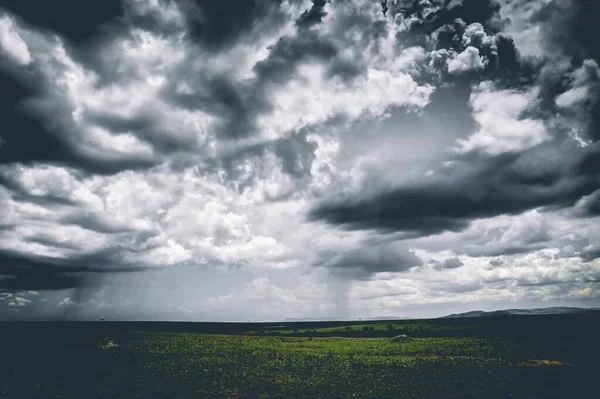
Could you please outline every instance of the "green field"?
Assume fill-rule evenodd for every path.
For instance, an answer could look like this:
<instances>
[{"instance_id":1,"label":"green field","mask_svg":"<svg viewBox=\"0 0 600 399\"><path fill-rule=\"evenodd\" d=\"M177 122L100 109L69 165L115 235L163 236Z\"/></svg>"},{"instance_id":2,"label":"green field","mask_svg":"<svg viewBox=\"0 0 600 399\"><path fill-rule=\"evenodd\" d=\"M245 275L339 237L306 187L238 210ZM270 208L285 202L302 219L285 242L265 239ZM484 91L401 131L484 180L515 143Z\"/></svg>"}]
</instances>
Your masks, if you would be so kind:
<instances>
[{"instance_id":1,"label":"green field","mask_svg":"<svg viewBox=\"0 0 600 399\"><path fill-rule=\"evenodd\" d=\"M179 323L5 323L2 327L0 396L20 398L85 398L90 397L123 398L427 398L505 398L588 397L595 389L594 378L598 371L598 317L571 317L529 316L525 318L485 321L416 321L357 323L215 324ZM405 338L393 339L399 330L419 332ZM364 337L350 337L360 332L363 326L374 327L375 331L361 333ZM387 331L386 324L394 324L394 331ZM317 334L336 334L340 336L321 336ZM310 338L305 330L315 331ZM345 331L350 324L353 332Z\"/></svg>"}]
</instances>

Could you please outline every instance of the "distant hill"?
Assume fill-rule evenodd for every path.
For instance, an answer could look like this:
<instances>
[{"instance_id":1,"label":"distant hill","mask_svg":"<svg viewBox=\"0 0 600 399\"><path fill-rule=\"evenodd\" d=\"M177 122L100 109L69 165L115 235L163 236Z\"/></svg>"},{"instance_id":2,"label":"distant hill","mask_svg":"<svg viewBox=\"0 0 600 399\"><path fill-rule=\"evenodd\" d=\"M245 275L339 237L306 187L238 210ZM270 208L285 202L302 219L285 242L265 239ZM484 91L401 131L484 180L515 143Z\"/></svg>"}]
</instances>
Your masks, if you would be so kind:
<instances>
[{"instance_id":1,"label":"distant hill","mask_svg":"<svg viewBox=\"0 0 600 399\"><path fill-rule=\"evenodd\" d=\"M506 316L529 315L546 315L569 314L600 311L600 308L557 307L548 307L546 308L520 309L508 309L492 311L488 311L478 310L444 316L438 318L466 318L489 317ZM348 321L357 322L359 319L347 319L336 317L302 317L300 318L286 318L280 322L321 322ZM361 318L362 321L379 321L416 319L409 317L380 316L382 317L377 317Z\"/></svg>"},{"instance_id":2,"label":"distant hill","mask_svg":"<svg viewBox=\"0 0 600 399\"><path fill-rule=\"evenodd\" d=\"M559 314L568 314L588 312L600 311L600 308L588 308L566 307L550 307L546 308L522 309L509 309L493 311L488 312L479 310L456 314L451 314L440 318L463 318L486 317L503 316L526 315L536 315Z\"/></svg>"},{"instance_id":3,"label":"distant hill","mask_svg":"<svg viewBox=\"0 0 600 399\"><path fill-rule=\"evenodd\" d=\"M358 321L358 319L346 319L334 317L304 317L302 318L287 318L281 321L284 322L305 322L326 321ZM368 321L389 320L399 320L412 319L408 317L379 316L381 317L361 318L362 321Z\"/></svg>"}]
</instances>

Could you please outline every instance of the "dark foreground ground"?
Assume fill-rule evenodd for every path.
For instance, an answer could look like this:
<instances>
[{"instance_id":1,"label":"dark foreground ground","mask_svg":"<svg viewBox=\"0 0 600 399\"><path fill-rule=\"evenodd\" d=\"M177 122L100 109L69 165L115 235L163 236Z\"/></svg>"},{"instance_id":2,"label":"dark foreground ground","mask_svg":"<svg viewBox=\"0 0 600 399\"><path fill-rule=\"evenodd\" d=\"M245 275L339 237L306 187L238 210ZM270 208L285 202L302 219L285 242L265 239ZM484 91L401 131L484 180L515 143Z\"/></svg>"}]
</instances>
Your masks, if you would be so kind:
<instances>
[{"instance_id":1,"label":"dark foreground ground","mask_svg":"<svg viewBox=\"0 0 600 399\"><path fill-rule=\"evenodd\" d=\"M473 319L406 320L388 322L370 322L256 323L54 322L0 323L0 397L21 398L398 398L598 398L600 362L600 312L586 314L541 316L513 316Z\"/></svg>"}]
</instances>

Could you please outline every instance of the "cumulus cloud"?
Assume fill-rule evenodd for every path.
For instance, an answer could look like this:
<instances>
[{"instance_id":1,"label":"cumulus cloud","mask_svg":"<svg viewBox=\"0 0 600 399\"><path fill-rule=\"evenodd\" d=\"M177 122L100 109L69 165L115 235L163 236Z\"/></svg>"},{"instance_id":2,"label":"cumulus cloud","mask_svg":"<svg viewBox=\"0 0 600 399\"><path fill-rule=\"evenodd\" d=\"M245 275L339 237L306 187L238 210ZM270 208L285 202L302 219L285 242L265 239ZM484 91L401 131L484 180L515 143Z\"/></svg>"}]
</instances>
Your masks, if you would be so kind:
<instances>
[{"instance_id":1,"label":"cumulus cloud","mask_svg":"<svg viewBox=\"0 0 600 399\"><path fill-rule=\"evenodd\" d=\"M448 61L448 72L452 74L457 74L472 71L477 71L483 69L484 65L480 57L478 48L472 46L468 46L464 51L459 54L454 58Z\"/></svg>"},{"instance_id":2,"label":"cumulus cloud","mask_svg":"<svg viewBox=\"0 0 600 399\"><path fill-rule=\"evenodd\" d=\"M484 151L491 155L496 155L506 152L518 152L535 146L551 138L548 133L543 121L523 116L530 107L535 107L536 92L535 88L526 93L510 90L495 90L493 83L487 81L478 85L471 95L470 104L473 109L473 116L479 128L476 132L467 138L458 141L458 151L462 152L475 151Z\"/></svg>"},{"instance_id":3,"label":"cumulus cloud","mask_svg":"<svg viewBox=\"0 0 600 399\"><path fill-rule=\"evenodd\" d=\"M523 301L592 299L597 278L599 169L598 124L598 52L588 31L568 28L586 17L587 6L570 1L545 1L527 6L521 1L283 1L237 2L234 13L214 4L189 1L124 0L89 6L74 5L78 20L64 23L42 8L13 5L0 9L1 116L5 127L0 134L0 285L3 308L22 317L32 313L97 317L109 309L133 317L160 306L152 318L176 313L181 317L246 318L243 308L248 302L264 304L260 318L307 309L316 314L406 310L471 301ZM159 292L164 304L149 301L150 292ZM421 259L441 259L426 266ZM191 287L202 284L204 296ZM203 311L209 304L220 312Z\"/></svg>"}]
</instances>

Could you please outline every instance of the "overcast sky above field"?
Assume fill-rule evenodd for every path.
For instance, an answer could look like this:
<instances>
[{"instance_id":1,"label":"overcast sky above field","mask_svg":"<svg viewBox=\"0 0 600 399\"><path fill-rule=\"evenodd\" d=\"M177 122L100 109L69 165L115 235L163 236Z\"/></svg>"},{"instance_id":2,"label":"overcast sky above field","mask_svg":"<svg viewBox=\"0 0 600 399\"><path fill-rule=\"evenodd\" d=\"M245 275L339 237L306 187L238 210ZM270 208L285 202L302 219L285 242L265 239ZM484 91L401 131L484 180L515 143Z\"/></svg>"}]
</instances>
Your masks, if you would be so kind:
<instances>
[{"instance_id":1,"label":"overcast sky above field","mask_svg":"<svg viewBox=\"0 0 600 399\"><path fill-rule=\"evenodd\" d=\"M278 320L294 317L438 316L454 312L513 307L600 306L600 51L592 0L431 0L415 1L303 0L207 1L177 0L69 1L0 0L0 319L96 318L178 320Z\"/></svg>"}]
</instances>

